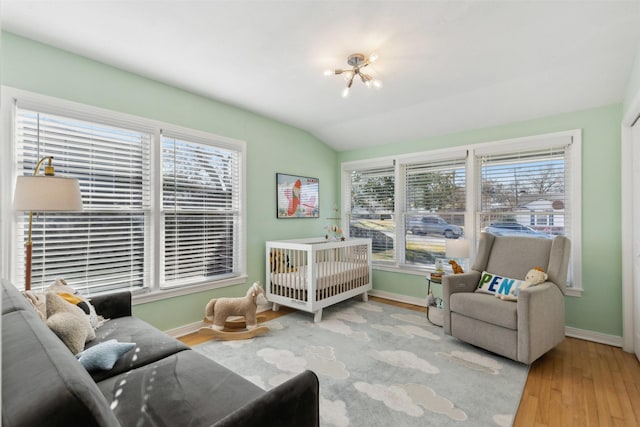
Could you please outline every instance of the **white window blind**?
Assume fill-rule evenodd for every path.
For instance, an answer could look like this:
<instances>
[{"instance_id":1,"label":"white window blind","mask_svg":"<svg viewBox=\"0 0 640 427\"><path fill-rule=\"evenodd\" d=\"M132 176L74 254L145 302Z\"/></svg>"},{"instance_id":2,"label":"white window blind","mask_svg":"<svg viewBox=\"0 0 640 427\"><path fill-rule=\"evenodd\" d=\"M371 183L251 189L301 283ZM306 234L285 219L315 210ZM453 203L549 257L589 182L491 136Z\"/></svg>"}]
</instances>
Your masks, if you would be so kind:
<instances>
[{"instance_id":1,"label":"white window blind","mask_svg":"<svg viewBox=\"0 0 640 427\"><path fill-rule=\"evenodd\" d=\"M150 205L150 134L26 109L18 107L16 111L17 174L32 175L39 159L45 156L53 156L56 175L78 178L80 184L84 210L79 213L62 213L34 214L32 284L35 289L48 285L56 278L65 278L69 284L84 292L99 292L116 289L134 289L146 286L148 274L145 261L145 240L147 236ZM17 275L18 283L24 283L24 243L28 225L28 212L18 218L16 249Z\"/></svg>"},{"instance_id":2,"label":"white window blind","mask_svg":"<svg viewBox=\"0 0 640 427\"><path fill-rule=\"evenodd\" d=\"M404 165L405 240L405 260L406 264L433 265L436 259L445 257L445 238L456 239L462 237L464 233L463 228L465 223L466 201L466 158L457 158L411 163Z\"/></svg>"},{"instance_id":3,"label":"white window blind","mask_svg":"<svg viewBox=\"0 0 640 427\"><path fill-rule=\"evenodd\" d=\"M351 194L349 220L349 233L351 237L364 237L372 239L373 260L382 261L393 261L395 257L394 242L395 224L394 220L395 210L395 169L393 165L354 170L350 174L350 188Z\"/></svg>"},{"instance_id":4,"label":"white window blind","mask_svg":"<svg viewBox=\"0 0 640 427\"><path fill-rule=\"evenodd\" d=\"M240 203L240 167L241 151L223 148L204 142L187 140L165 132L162 136L162 204L163 216L161 286L168 287L238 275Z\"/></svg>"},{"instance_id":5,"label":"white window blind","mask_svg":"<svg viewBox=\"0 0 640 427\"><path fill-rule=\"evenodd\" d=\"M478 161L481 173L480 208L479 222L480 228L498 235L529 235L533 237L551 238L555 235L570 235L569 207L570 201L568 180L570 176L570 156L565 155L569 145L561 145L548 148L479 156Z\"/></svg>"}]
</instances>

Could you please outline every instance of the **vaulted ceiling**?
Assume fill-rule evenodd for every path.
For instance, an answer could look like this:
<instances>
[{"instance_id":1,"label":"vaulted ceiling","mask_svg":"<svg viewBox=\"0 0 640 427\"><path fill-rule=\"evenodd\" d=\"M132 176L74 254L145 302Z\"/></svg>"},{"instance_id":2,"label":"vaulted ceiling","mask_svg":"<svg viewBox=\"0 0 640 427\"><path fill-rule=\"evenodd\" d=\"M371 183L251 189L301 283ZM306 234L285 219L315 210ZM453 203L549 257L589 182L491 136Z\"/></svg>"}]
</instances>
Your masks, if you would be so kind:
<instances>
[{"instance_id":1,"label":"vaulted ceiling","mask_svg":"<svg viewBox=\"0 0 640 427\"><path fill-rule=\"evenodd\" d=\"M184 89L250 110L306 130L339 151L423 138L621 102L624 97L640 35L640 1L489 1L467 0L441 1L313 1L182 0L164 1L133 0L2 0L2 29ZM324 69L345 68L347 56L357 52L380 55L372 67L384 88L371 90L356 81L347 99L340 97L346 82L339 76L323 76Z\"/></svg>"}]
</instances>

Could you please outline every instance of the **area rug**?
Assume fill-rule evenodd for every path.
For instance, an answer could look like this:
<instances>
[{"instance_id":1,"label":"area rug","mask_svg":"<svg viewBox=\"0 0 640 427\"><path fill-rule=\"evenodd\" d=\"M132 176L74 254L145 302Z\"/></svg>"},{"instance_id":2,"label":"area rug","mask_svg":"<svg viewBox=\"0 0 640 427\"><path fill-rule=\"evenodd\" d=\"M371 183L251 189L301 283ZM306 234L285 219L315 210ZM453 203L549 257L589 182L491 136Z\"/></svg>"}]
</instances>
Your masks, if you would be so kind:
<instances>
[{"instance_id":1,"label":"area rug","mask_svg":"<svg viewBox=\"0 0 640 427\"><path fill-rule=\"evenodd\" d=\"M318 374L320 384L320 422L322 426L474 426L511 426L515 415L528 372L527 366L503 358L444 335L441 328L429 323L424 313L372 301L349 300L325 309L321 323L313 323L313 314L295 312L265 323L270 329L268 334L244 341L211 341L195 346L195 350L239 374L266 390L270 389L307 368Z\"/></svg>"}]
</instances>

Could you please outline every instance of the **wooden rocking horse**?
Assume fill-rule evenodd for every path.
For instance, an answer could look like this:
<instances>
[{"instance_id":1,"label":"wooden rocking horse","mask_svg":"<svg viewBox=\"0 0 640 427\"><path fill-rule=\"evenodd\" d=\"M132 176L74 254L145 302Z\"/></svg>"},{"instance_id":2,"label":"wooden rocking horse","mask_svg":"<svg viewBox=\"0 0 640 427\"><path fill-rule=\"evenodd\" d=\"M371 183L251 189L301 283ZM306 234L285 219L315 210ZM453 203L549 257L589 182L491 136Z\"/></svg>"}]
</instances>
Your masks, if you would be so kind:
<instances>
[{"instance_id":1,"label":"wooden rocking horse","mask_svg":"<svg viewBox=\"0 0 640 427\"><path fill-rule=\"evenodd\" d=\"M233 298L225 298L211 299L206 306L205 311L205 322L210 324L210 326L200 328L199 332L212 335L216 338L224 340L236 340L252 338L270 331L267 326L258 326L258 321L266 317L256 315L258 300L265 302L264 291L258 282L255 282L248 290L245 297ZM229 321L226 319L231 316L241 316L245 318Z\"/></svg>"}]
</instances>

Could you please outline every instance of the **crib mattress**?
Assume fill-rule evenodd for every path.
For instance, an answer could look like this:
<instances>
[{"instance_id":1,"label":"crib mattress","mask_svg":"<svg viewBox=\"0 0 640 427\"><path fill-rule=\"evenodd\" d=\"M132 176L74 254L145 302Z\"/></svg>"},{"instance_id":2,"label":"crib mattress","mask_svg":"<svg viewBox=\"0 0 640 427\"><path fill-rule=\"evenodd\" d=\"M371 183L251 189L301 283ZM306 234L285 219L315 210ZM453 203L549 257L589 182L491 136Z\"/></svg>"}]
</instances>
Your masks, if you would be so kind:
<instances>
[{"instance_id":1,"label":"crib mattress","mask_svg":"<svg viewBox=\"0 0 640 427\"><path fill-rule=\"evenodd\" d=\"M317 290L322 290L340 284L347 283L359 278L367 277L369 273L369 269L368 264L349 262L332 261L330 262L319 262L316 264L317 284ZM296 272L278 273L271 273L271 283L277 285L293 289L307 289L307 280L308 270L307 266L300 266Z\"/></svg>"}]
</instances>

